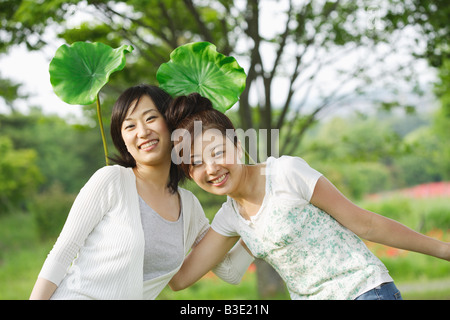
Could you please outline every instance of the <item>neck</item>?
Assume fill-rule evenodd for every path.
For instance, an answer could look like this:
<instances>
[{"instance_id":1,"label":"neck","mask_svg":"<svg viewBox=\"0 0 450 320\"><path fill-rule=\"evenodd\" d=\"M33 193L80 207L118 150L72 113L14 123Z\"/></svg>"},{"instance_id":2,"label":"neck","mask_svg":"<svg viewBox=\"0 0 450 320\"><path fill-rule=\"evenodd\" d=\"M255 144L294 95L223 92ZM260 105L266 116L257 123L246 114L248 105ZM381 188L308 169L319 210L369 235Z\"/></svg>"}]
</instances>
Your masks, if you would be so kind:
<instances>
[{"instance_id":1,"label":"neck","mask_svg":"<svg viewBox=\"0 0 450 320\"><path fill-rule=\"evenodd\" d=\"M241 182L236 190L228 195L232 198L243 208L249 208L246 211L254 211L254 208L259 208L264 198L265 194L265 177L262 171L265 165L263 164L259 164L255 165L243 165L243 170L241 180ZM250 215L253 215L249 212L247 213Z\"/></svg>"},{"instance_id":2,"label":"neck","mask_svg":"<svg viewBox=\"0 0 450 320\"><path fill-rule=\"evenodd\" d=\"M170 166L170 162L168 162L160 165L154 166L145 165L137 163L135 168L132 169L136 177L139 184L143 184L147 187L151 187L157 190L165 190L169 180Z\"/></svg>"}]
</instances>

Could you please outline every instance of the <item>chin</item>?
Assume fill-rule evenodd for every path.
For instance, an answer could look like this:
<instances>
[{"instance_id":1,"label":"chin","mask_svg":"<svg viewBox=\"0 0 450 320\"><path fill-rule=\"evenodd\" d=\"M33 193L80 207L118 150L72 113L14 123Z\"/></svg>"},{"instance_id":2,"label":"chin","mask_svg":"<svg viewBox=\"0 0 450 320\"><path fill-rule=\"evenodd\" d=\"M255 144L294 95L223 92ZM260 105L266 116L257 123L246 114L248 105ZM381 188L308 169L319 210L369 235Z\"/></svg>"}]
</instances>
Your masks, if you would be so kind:
<instances>
[{"instance_id":1,"label":"chin","mask_svg":"<svg viewBox=\"0 0 450 320\"><path fill-rule=\"evenodd\" d=\"M212 194L220 196L227 195L227 192L225 190L214 188L215 187L211 188L210 185L207 189L203 189L206 191Z\"/></svg>"},{"instance_id":2,"label":"chin","mask_svg":"<svg viewBox=\"0 0 450 320\"><path fill-rule=\"evenodd\" d=\"M140 163L149 166L158 166L162 164L169 163L171 161L166 159L168 158L160 155L154 154L153 155L145 157L143 157L140 159Z\"/></svg>"}]
</instances>

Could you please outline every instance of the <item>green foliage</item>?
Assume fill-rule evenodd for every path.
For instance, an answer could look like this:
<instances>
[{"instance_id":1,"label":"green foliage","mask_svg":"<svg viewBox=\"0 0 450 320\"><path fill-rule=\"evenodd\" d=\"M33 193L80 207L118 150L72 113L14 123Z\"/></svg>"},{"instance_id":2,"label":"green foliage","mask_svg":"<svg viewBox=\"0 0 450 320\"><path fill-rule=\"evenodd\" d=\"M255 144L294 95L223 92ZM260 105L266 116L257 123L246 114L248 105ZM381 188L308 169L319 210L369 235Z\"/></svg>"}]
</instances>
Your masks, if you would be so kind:
<instances>
[{"instance_id":1,"label":"green foliage","mask_svg":"<svg viewBox=\"0 0 450 320\"><path fill-rule=\"evenodd\" d=\"M304 158L315 168L320 171L326 176L347 196L354 199L359 199L367 193L373 193L402 188L428 182L445 180L449 178L448 165L448 159L445 155L447 140L434 132L435 125L427 114L406 114L398 116L381 112L372 117L357 115L342 117L336 117L323 122L308 132L294 154Z\"/></svg>"},{"instance_id":2,"label":"green foliage","mask_svg":"<svg viewBox=\"0 0 450 320\"><path fill-rule=\"evenodd\" d=\"M417 230L424 233L430 232L438 229L450 232L450 207L448 199L443 198L441 199L435 199L432 203L425 200L413 202L415 206L414 210L417 211L420 216L420 222Z\"/></svg>"},{"instance_id":3,"label":"green foliage","mask_svg":"<svg viewBox=\"0 0 450 320\"><path fill-rule=\"evenodd\" d=\"M311 165L317 170L322 173L345 195L353 199L360 199L369 194L391 189L393 185L391 173L388 168L377 162L348 162L340 163L320 162L316 163L314 161Z\"/></svg>"},{"instance_id":4,"label":"green foliage","mask_svg":"<svg viewBox=\"0 0 450 320\"><path fill-rule=\"evenodd\" d=\"M426 49L419 52L416 50L416 55L427 59L430 64L435 67L440 67L445 59L450 58L450 48L448 44L448 40L450 36L450 30L448 22L448 18L450 15L450 7L447 0L413 0L409 2L398 0L389 0L395 5L387 9L386 19L390 22L386 25L390 29L402 28L413 23L416 24L415 33L422 35L425 40ZM409 5L404 5L406 3Z\"/></svg>"},{"instance_id":5,"label":"green foliage","mask_svg":"<svg viewBox=\"0 0 450 320\"><path fill-rule=\"evenodd\" d=\"M248 1L244 11L240 1L198 1L191 7L192 1L166 0L131 0L126 2L105 0L88 1L72 0L5 0L0 2L0 52L5 52L14 44L25 44L29 49L38 50L44 46L46 39L43 35L49 27L59 32L59 37L70 43L77 41L103 42L115 48L129 42L139 51L129 61L134 65L114 77L104 91L110 97L116 95L131 84L154 81L157 67L166 60L172 49L188 42L205 40L216 44L220 51L228 55L232 52L243 56L249 67L249 77L245 93L255 84L259 105L249 105L248 94L240 101L239 116L243 128L285 128L282 124L288 124L287 132L291 132L289 150L294 150L305 137L304 132L316 121L315 114L326 112L341 97L338 88L328 96L324 93L317 105L311 107L311 113L303 116L295 110L271 108L273 101L281 98L287 107L292 106L307 112L309 92L323 91L313 83L320 83L319 70L327 67L327 62L339 64L338 58L352 49L367 45L383 53L366 60L370 68L358 67L354 70L343 70L343 77L334 81L345 88L346 80L369 79L353 91L362 92L367 88L372 89L378 75L391 74L397 83L405 76L392 69L387 72L370 72L384 68L389 58L389 46L377 47L377 43L387 41L391 33L402 29L409 30L408 25L421 26L425 37L416 37L416 44L427 43L425 52L422 45L415 46L415 54L426 57L433 66L441 66L448 51L448 1L414 0L410 1L390 0L378 8L381 29L365 24L365 14L374 1L311 1L300 4L293 1L293 6L280 14L280 20L288 23L271 37L259 34L261 1L259 7ZM331 140L321 139L288 153L303 156L315 167L324 167L338 177L350 195L359 196L362 191L401 187L418 181L450 179L450 168L448 107L437 114L432 133L415 133L427 139L414 139L403 141L404 136L381 125L376 131L373 125L351 132L354 122L349 121L338 130L331 131ZM37 167L47 179L42 188L46 188L61 180L66 190L76 192L102 162L97 132L86 126L76 129L60 119L34 115L20 116L14 114L9 117L0 116L1 134L9 137L17 150L26 149L35 150ZM28 262L35 262L35 270L25 295L17 293L17 297L27 298L42 262L33 247L26 252L12 253L0 266L9 270L0 274L0 284L12 294L27 286L19 280L28 281L31 268ZM92 12L98 20L70 28L64 23L75 11ZM284 96L272 86L274 76L288 80ZM417 259L413 257L398 269L398 275L406 274L405 268L415 268ZM260 55L264 51L274 56L274 63L263 63ZM432 264L423 262L415 275L427 273ZM443 77L441 92L449 92L447 78ZM215 213L217 207L216 203L206 206L204 211ZM0 259L5 247L5 240L0 238ZM197 192L203 203L208 203L209 198ZM254 108L258 113L257 117L252 117L248 109ZM403 64L399 68L410 70L411 65ZM448 105L447 98L441 97L443 104ZM433 143L432 152L425 141ZM429 215L442 217L442 212ZM241 43L250 45L242 50ZM347 134L341 135L341 128Z\"/></svg>"},{"instance_id":6,"label":"green foliage","mask_svg":"<svg viewBox=\"0 0 450 320\"><path fill-rule=\"evenodd\" d=\"M445 228L445 227L450 228L450 211L448 207L442 206L440 207L432 207L428 212L424 214L423 219L423 225L422 229L425 233L434 229Z\"/></svg>"},{"instance_id":7,"label":"green foliage","mask_svg":"<svg viewBox=\"0 0 450 320\"><path fill-rule=\"evenodd\" d=\"M133 47L126 45L121 46L120 48L114 49L102 43L75 42L71 46L63 45L59 47L49 66L50 78L55 93L66 103L80 105L86 105L94 103L97 99L98 94L101 89L109 80L111 74L124 68L126 63L125 54L132 51Z\"/></svg>"},{"instance_id":8,"label":"green foliage","mask_svg":"<svg viewBox=\"0 0 450 320\"><path fill-rule=\"evenodd\" d=\"M21 88L22 85L10 80L11 79L5 79L0 76L0 98L2 98L6 104L8 106L9 106L12 111L14 111L13 103L16 99L20 98L21 99L27 98L27 96L19 92Z\"/></svg>"},{"instance_id":9,"label":"green foliage","mask_svg":"<svg viewBox=\"0 0 450 320\"><path fill-rule=\"evenodd\" d=\"M446 143L438 135L434 134L431 127L423 127L417 129L405 136L404 140L404 144L411 152L400 155L395 159L395 163L398 169L398 174L406 186L434 181L441 181L449 178L449 173L446 169L448 165L445 159L444 152Z\"/></svg>"},{"instance_id":10,"label":"green foliage","mask_svg":"<svg viewBox=\"0 0 450 320\"><path fill-rule=\"evenodd\" d=\"M45 190L57 182L61 183L66 191L72 193L78 192L90 177L103 163L103 153L100 147L101 141L97 129L86 125L71 125L66 121L80 120L68 115L66 119L50 115L45 115L38 109L32 109L29 115L16 113L9 115L0 115L0 125L3 135L9 137L15 147L20 150L25 149L32 151L34 155L34 161L29 160L24 166L31 168L37 166L45 181L40 180L41 190Z\"/></svg>"},{"instance_id":11,"label":"green foliage","mask_svg":"<svg viewBox=\"0 0 450 320\"><path fill-rule=\"evenodd\" d=\"M433 131L432 132L440 142L439 148L440 152L440 156L444 164L441 169L444 173L445 179L450 180L450 144L447 142L450 141L450 65L450 58L446 58L439 70L439 80L436 86L436 93L440 100L441 104L441 108L436 113L434 119Z\"/></svg>"},{"instance_id":12,"label":"green foliage","mask_svg":"<svg viewBox=\"0 0 450 320\"><path fill-rule=\"evenodd\" d=\"M216 51L216 46L208 42L197 42L181 46L174 50L170 55L170 61L161 65L156 76L161 88L173 96L185 95L196 92L209 99L212 103L214 108L222 112L224 112L233 106L238 100L245 87L246 75L244 71L233 57L228 57Z\"/></svg>"},{"instance_id":13,"label":"green foliage","mask_svg":"<svg viewBox=\"0 0 450 320\"><path fill-rule=\"evenodd\" d=\"M61 231L68 214L76 196L64 192L63 187L58 183L56 183L46 191L35 196L32 203L29 207L29 209L33 216L37 230L40 239L56 239Z\"/></svg>"},{"instance_id":14,"label":"green foliage","mask_svg":"<svg viewBox=\"0 0 450 320\"><path fill-rule=\"evenodd\" d=\"M29 49L41 49L47 39L43 36L47 28L57 30L59 38L69 43L80 41L101 42L114 47L132 43L138 52L129 60L131 67L117 75L105 89L105 94L118 93L131 84L154 82L157 67L167 60L169 53L180 45L196 41L207 41L216 45L219 51L227 55L234 54L249 67L246 87L239 102L239 113L243 130L251 128L280 129L287 138L280 142L283 153L291 154L308 128L312 126L318 115L336 107L336 101L345 104L346 98L381 88L394 94L393 100L398 100L398 90L406 79L405 84L416 92L418 80L421 75L414 72L414 62L402 61L395 65L384 63L399 51L395 39L408 25L423 32L409 42L405 36L406 51L429 58L431 62L439 55L440 62L448 49L445 41L448 37L446 1L432 3L428 0L399 1L391 0L378 4L370 0L352 1L308 1L300 3L285 1L276 6L280 28L274 28L267 34L262 34L261 21L262 13L270 1L211 1L147 0L112 1L106 0L87 1L75 0L65 1L57 0L35 1L22 0L12 1L4 0L0 5L0 28L5 31L0 43L0 50L6 50L14 44L26 43ZM75 26L63 23L77 11L85 11L90 18ZM322 72L339 67L332 85L322 84ZM367 58L355 59L349 64L345 57L352 53L358 55L360 49L371 51ZM376 99L388 108L399 104L380 94ZM281 79L285 90L274 90L275 79ZM250 91L258 94L257 105L250 99ZM251 115L251 109L257 110L258 118ZM421 45L416 43L427 43L427 50ZM267 145L270 150L270 130Z\"/></svg>"},{"instance_id":15,"label":"green foliage","mask_svg":"<svg viewBox=\"0 0 450 320\"><path fill-rule=\"evenodd\" d=\"M125 54L132 51L133 47L128 45L124 45L117 49L113 49L109 46L102 43L75 42L71 46L63 45L59 47L49 66L50 79L54 92L64 101L70 104L76 104L87 105L97 102L97 114L103 143L106 165L109 165L109 159L107 143L102 118L101 107L99 99L99 92L108 81L112 73L123 69L126 63Z\"/></svg>"},{"instance_id":16,"label":"green foliage","mask_svg":"<svg viewBox=\"0 0 450 320\"><path fill-rule=\"evenodd\" d=\"M411 252L406 257L392 258L383 258L381 259L396 282L413 282L420 281L426 283L426 279L447 279L450 272L449 262L417 253Z\"/></svg>"},{"instance_id":17,"label":"green foliage","mask_svg":"<svg viewBox=\"0 0 450 320\"><path fill-rule=\"evenodd\" d=\"M373 201L368 200L360 203L360 205L364 208L400 222L417 231L422 233L426 233L436 229L444 230L444 232L450 230L450 205L447 198L425 199L415 199L392 195L387 195L384 199Z\"/></svg>"},{"instance_id":18,"label":"green foliage","mask_svg":"<svg viewBox=\"0 0 450 320\"><path fill-rule=\"evenodd\" d=\"M401 222L411 228L415 228L419 227L420 217L420 212L415 211L411 204L411 199L403 198L388 198L388 199L380 201L364 204L364 208L368 210L382 215Z\"/></svg>"},{"instance_id":19,"label":"green foliage","mask_svg":"<svg viewBox=\"0 0 450 320\"><path fill-rule=\"evenodd\" d=\"M320 160L350 162L389 162L389 158L399 155L403 151L402 146L402 139L396 132L394 127L389 123L385 121L381 115L372 117L353 115L346 117L336 117L331 119L323 124L315 137L309 138L305 143L305 147L308 152L314 154L314 157Z\"/></svg>"},{"instance_id":20,"label":"green foliage","mask_svg":"<svg viewBox=\"0 0 450 320\"><path fill-rule=\"evenodd\" d=\"M86 41L103 43L108 45L114 48L120 47L122 44L123 38L116 34L111 34L111 25L105 24L101 24L90 22L82 22L77 28L64 30L64 32L60 33L59 36L61 38L68 44L72 44L76 42L81 42Z\"/></svg>"},{"instance_id":21,"label":"green foliage","mask_svg":"<svg viewBox=\"0 0 450 320\"><path fill-rule=\"evenodd\" d=\"M30 196L36 192L38 187L43 181L43 177L39 169L36 164L37 156L36 151L29 149L15 149L12 142L8 137L0 136L0 214L10 211L24 205Z\"/></svg>"},{"instance_id":22,"label":"green foliage","mask_svg":"<svg viewBox=\"0 0 450 320\"><path fill-rule=\"evenodd\" d=\"M359 204L362 207L395 220L419 232L427 234L429 236L442 241L448 241L450 229L450 205L448 198L418 199L399 197L394 194L388 195L383 199L372 201L365 201ZM428 279L434 279L447 278L450 273L450 266L447 261L421 254L406 251L402 254L395 256L383 255L379 257L388 269L391 275L397 283L421 281L425 284ZM377 255L377 249L373 251Z\"/></svg>"}]
</instances>

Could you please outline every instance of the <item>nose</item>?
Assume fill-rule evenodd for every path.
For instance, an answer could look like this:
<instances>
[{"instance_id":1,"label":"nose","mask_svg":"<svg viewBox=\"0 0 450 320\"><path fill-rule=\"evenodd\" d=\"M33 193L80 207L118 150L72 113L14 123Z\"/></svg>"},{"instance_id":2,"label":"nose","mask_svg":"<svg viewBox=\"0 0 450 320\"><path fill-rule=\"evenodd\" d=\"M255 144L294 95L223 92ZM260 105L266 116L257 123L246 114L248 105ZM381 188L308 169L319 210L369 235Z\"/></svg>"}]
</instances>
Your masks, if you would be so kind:
<instances>
[{"instance_id":1,"label":"nose","mask_svg":"<svg viewBox=\"0 0 450 320\"><path fill-rule=\"evenodd\" d=\"M137 133L139 138L144 138L148 136L151 132L151 129L147 126L144 124L138 124L137 127Z\"/></svg>"},{"instance_id":2,"label":"nose","mask_svg":"<svg viewBox=\"0 0 450 320\"><path fill-rule=\"evenodd\" d=\"M215 161L210 161L206 162L206 172L211 175L213 175L218 172L219 168Z\"/></svg>"}]
</instances>

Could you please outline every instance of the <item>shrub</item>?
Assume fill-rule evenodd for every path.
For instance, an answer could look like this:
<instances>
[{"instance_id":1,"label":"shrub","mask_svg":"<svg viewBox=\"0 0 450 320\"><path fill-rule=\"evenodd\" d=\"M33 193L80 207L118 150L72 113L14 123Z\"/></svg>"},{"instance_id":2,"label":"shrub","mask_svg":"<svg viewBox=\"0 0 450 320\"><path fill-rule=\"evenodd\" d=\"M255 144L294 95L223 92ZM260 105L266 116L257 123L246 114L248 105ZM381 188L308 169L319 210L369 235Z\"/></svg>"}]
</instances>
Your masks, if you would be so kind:
<instances>
[{"instance_id":1,"label":"shrub","mask_svg":"<svg viewBox=\"0 0 450 320\"><path fill-rule=\"evenodd\" d=\"M428 232L434 229L450 230L450 206L440 205L435 205L430 208L422 216L421 232Z\"/></svg>"},{"instance_id":2,"label":"shrub","mask_svg":"<svg viewBox=\"0 0 450 320\"><path fill-rule=\"evenodd\" d=\"M62 187L59 183L54 183L47 191L36 196L33 202L30 206L30 210L33 215L38 233L41 239L57 238L63 226L74 200L75 196L71 194L65 193Z\"/></svg>"},{"instance_id":3,"label":"shrub","mask_svg":"<svg viewBox=\"0 0 450 320\"><path fill-rule=\"evenodd\" d=\"M39 169L36 165L37 157L36 151L31 149L15 149L12 142L8 137L0 136L0 213L11 212L23 207L27 200L37 189L44 179Z\"/></svg>"},{"instance_id":4,"label":"shrub","mask_svg":"<svg viewBox=\"0 0 450 320\"><path fill-rule=\"evenodd\" d=\"M363 205L364 208L371 211L387 217L400 222L406 225L411 228L416 228L419 219L418 215L415 211L411 199L399 197L400 198L390 198L377 202L368 203Z\"/></svg>"}]
</instances>

